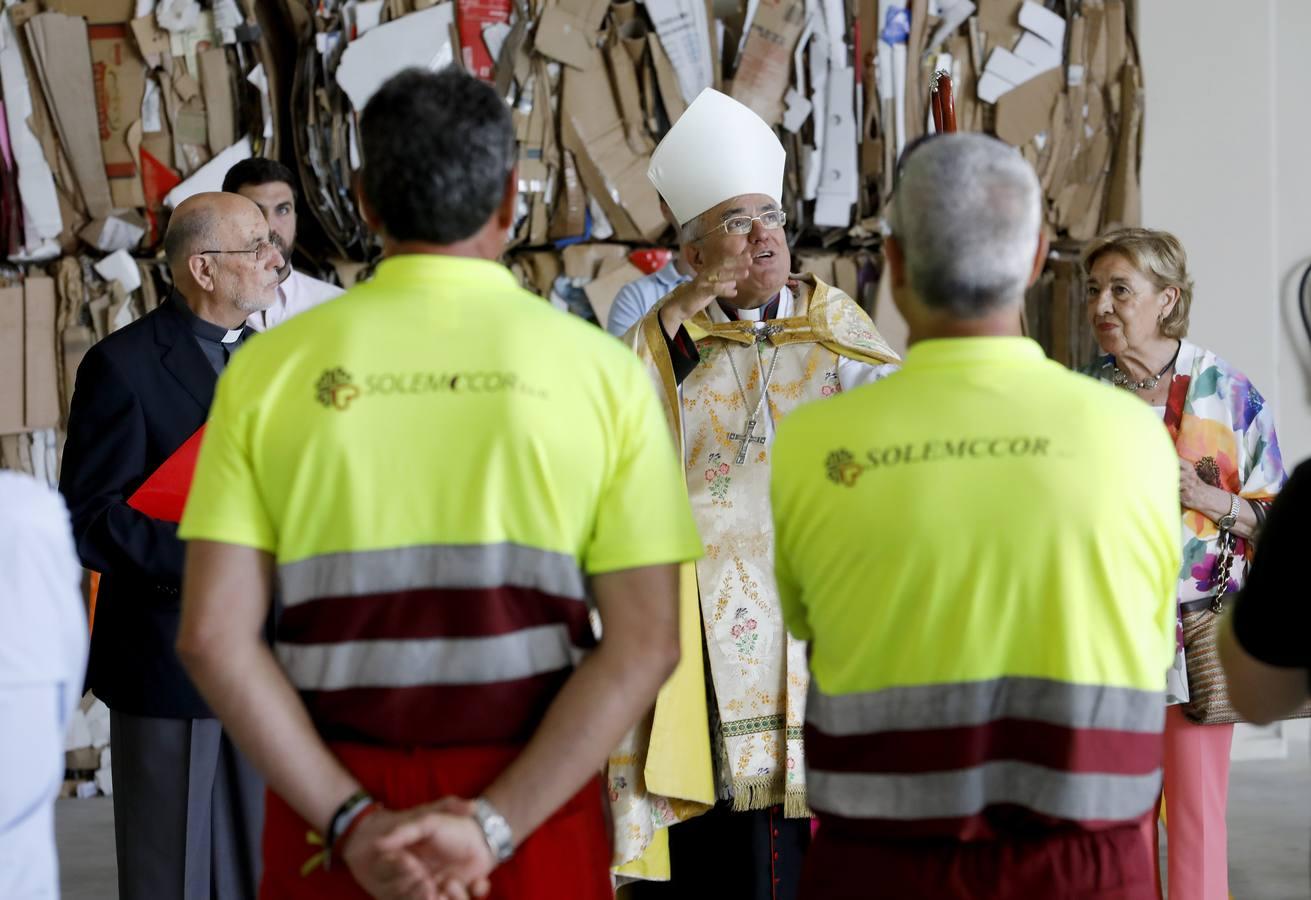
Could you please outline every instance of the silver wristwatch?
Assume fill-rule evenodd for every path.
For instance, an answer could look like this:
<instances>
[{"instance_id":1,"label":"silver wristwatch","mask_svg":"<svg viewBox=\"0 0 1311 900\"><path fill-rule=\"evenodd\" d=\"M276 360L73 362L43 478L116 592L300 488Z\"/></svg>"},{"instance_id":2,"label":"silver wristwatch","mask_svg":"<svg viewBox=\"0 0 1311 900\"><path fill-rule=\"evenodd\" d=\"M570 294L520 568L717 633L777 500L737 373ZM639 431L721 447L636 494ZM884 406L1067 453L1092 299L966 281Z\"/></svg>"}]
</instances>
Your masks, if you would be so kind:
<instances>
[{"instance_id":1,"label":"silver wristwatch","mask_svg":"<svg viewBox=\"0 0 1311 900\"><path fill-rule=\"evenodd\" d=\"M479 798L474 801L473 816L482 829L485 839L497 863L503 863L511 857L514 851L513 837L508 821L485 799Z\"/></svg>"},{"instance_id":2,"label":"silver wristwatch","mask_svg":"<svg viewBox=\"0 0 1311 900\"><path fill-rule=\"evenodd\" d=\"M1221 517L1216 524L1223 530L1231 530L1237 522L1240 505L1240 498L1236 493L1231 496L1231 506L1228 514Z\"/></svg>"}]
</instances>

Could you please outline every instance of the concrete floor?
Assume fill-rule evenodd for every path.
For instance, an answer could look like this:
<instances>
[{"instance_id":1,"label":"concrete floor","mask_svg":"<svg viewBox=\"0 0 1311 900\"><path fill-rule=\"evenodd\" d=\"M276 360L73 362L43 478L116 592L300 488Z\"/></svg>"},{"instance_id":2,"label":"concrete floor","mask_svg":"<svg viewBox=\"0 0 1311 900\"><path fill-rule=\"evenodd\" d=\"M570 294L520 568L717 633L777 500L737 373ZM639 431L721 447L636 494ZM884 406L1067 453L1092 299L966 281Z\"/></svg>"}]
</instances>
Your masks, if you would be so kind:
<instances>
[{"instance_id":1,"label":"concrete floor","mask_svg":"<svg viewBox=\"0 0 1311 900\"><path fill-rule=\"evenodd\" d=\"M1229 814L1231 892L1235 900L1306 900L1311 897L1311 749L1303 742L1291 744L1287 759L1234 762L1232 770ZM112 804L106 797L83 800L58 800L56 815L64 900L117 900Z\"/></svg>"}]
</instances>

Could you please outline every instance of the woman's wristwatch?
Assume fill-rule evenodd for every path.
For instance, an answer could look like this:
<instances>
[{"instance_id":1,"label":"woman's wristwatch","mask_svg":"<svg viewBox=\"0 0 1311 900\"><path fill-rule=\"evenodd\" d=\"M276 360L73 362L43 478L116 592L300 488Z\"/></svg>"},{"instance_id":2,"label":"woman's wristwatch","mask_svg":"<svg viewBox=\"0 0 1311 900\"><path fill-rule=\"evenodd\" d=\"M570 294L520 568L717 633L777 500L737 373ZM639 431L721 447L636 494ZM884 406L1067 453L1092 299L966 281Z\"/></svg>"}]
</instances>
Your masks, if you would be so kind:
<instances>
[{"instance_id":1,"label":"woman's wristwatch","mask_svg":"<svg viewBox=\"0 0 1311 900\"><path fill-rule=\"evenodd\" d=\"M1230 494L1231 502L1229 512L1217 521L1219 528L1223 530L1229 530L1233 528L1237 522L1240 505L1240 497L1236 494Z\"/></svg>"}]
</instances>

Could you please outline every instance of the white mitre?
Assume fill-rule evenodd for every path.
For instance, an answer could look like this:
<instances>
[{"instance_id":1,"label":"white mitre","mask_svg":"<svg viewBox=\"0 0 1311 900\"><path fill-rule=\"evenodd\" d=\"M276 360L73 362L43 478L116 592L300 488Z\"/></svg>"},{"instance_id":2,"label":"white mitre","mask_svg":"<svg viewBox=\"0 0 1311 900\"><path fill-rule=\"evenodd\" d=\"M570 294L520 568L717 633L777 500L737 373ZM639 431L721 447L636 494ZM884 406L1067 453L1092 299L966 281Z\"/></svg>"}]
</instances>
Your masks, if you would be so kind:
<instances>
[{"instance_id":1,"label":"white mitre","mask_svg":"<svg viewBox=\"0 0 1311 900\"><path fill-rule=\"evenodd\" d=\"M781 205L786 152L772 128L748 107L718 91L707 87L692 103L673 126L652 154L647 176L682 225L730 198L748 194L763 194Z\"/></svg>"}]
</instances>

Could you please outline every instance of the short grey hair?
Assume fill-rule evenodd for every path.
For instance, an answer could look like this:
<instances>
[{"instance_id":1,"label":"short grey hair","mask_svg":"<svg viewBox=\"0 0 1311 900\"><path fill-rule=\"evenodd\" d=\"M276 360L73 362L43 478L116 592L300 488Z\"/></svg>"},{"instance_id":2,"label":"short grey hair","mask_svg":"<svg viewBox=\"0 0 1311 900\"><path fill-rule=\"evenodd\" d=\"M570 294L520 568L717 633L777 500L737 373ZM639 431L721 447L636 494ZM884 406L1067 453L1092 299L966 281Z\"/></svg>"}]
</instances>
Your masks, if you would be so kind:
<instances>
[{"instance_id":1,"label":"short grey hair","mask_svg":"<svg viewBox=\"0 0 1311 900\"><path fill-rule=\"evenodd\" d=\"M1042 211L1040 186L1032 166L1013 148L991 137L977 134L944 134L920 144L907 157L891 202L890 226L903 254L911 287L926 306L960 318L977 318L1023 299L1039 244Z\"/></svg>"}]
</instances>

